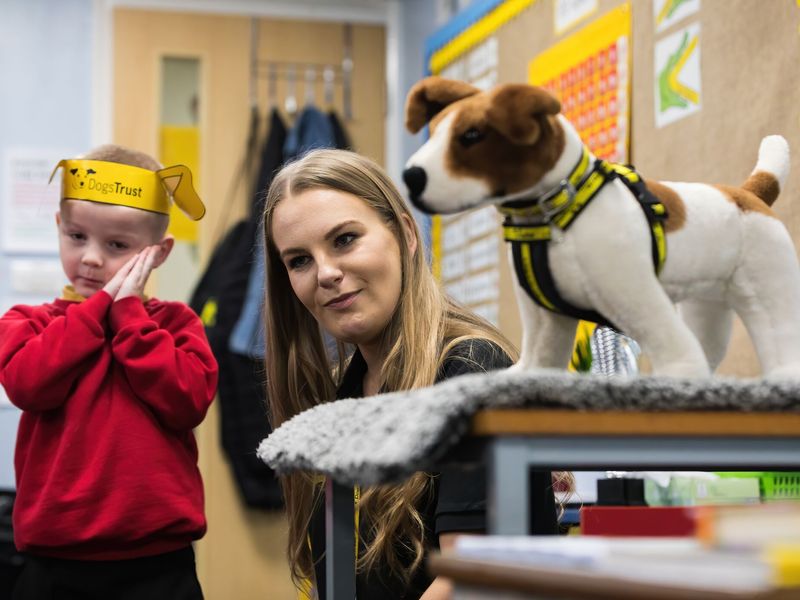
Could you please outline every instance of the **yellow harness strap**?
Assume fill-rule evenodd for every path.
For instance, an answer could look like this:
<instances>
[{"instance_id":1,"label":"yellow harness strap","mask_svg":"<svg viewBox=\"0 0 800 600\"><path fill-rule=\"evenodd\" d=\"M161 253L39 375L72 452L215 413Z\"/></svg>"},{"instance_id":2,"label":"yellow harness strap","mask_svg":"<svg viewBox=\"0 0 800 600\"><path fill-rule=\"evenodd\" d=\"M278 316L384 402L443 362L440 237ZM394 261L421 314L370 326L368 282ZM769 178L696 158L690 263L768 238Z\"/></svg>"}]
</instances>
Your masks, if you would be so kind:
<instances>
[{"instance_id":1,"label":"yellow harness strap","mask_svg":"<svg viewBox=\"0 0 800 600\"><path fill-rule=\"evenodd\" d=\"M666 208L646 187L639 174L630 167L598 160L592 162L588 149L584 146L580 160L568 178L555 190L539 198L512 201L497 208L507 217L503 225L505 240L511 243L515 269L520 284L535 302L548 310L580 319L613 327L615 326L597 312L576 307L562 298L555 287L547 258L548 243L552 238L554 228L566 230L606 183L616 178L626 185L639 203L647 218L651 233L653 262L656 273L660 272L666 259L666 239L664 225L667 215ZM520 224L512 222L512 217L521 218L533 224Z\"/></svg>"}]
</instances>

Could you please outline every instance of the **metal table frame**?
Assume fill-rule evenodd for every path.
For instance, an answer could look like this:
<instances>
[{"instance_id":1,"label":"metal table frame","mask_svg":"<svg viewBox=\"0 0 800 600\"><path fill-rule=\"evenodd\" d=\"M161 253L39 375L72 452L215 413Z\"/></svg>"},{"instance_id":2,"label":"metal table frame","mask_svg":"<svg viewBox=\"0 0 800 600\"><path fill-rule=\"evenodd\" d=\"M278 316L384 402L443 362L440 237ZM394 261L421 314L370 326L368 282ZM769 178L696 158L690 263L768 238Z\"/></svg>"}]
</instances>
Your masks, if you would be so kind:
<instances>
[{"instance_id":1,"label":"metal table frame","mask_svg":"<svg viewBox=\"0 0 800 600\"><path fill-rule=\"evenodd\" d=\"M527 498L530 469L602 470L800 470L800 413L579 413L571 411L491 410L475 415L470 439L450 453L454 461L471 446L485 449L488 463L488 528L491 535L526 535L529 530L528 502L520 502L520 498ZM326 492L326 539L327 600L353 600L355 596L354 547L354 505L352 487L329 482Z\"/></svg>"},{"instance_id":2,"label":"metal table frame","mask_svg":"<svg viewBox=\"0 0 800 600\"><path fill-rule=\"evenodd\" d=\"M535 438L515 437L497 437L491 439L489 456L488 515L489 533L497 535L517 535L529 532L529 514L527 503L518 502L520 498L528 498L528 469L537 468L576 470L620 470L637 471L682 470L705 471L773 470L800 469L800 437L785 439L758 438L744 439L681 437L666 439L638 436L619 439L575 437L564 436Z\"/></svg>"}]
</instances>

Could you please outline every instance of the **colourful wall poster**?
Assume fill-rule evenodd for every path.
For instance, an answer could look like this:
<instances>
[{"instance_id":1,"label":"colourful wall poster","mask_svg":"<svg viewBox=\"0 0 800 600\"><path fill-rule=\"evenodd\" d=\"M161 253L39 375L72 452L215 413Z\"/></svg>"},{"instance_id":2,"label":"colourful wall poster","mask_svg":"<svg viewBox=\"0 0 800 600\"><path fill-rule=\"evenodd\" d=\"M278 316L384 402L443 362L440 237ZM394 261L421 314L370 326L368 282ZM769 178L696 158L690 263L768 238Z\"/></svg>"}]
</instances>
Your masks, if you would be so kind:
<instances>
[{"instance_id":1,"label":"colourful wall poster","mask_svg":"<svg viewBox=\"0 0 800 600\"><path fill-rule=\"evenodd\" d=\"M537 0L503 0L497 3L491 2L492 8L475 22L471 23L464 23L464 29L452 35L451 39L441 46L434 49L429 47L426 51L426 62L430 73L436 75L476 45L482 42L492 35L506 23L533 4ZM468 17L471 11L467 10L462 13ZM480 3L474 2L476 9L480 8ZM435 33L432 38L438 40L439 36ZM460 22L459 18L454 20Z\"/></svg>"},{"instance_id":2,"label":"colourful wall poster","mask_svg":"<svg viewBox=\"0 0 800 600\"><path fill-rule=\"evenodd\" d=\"M56 173L51 185L48 182L55 166L62 158L78 155L68 151L49 149L9 149L4 153L3 162L5 184L4 189L0 190L0 218L3 250L10 253L33 253L56 254L58 250L58 241L55 218L59 203L61 191L61 172Z\"/></svg>"},{"instance_id":3,"label":"colourful wall poster","mask_svg":"<svg viewBox=\"0 0 800 600\"><path fill-rule=\"evenodd\" d=\"M660 128L699 111L701 107L700 27L700 23L695 23L657 42L654 51L655 118L656 126Z\"/></svg>"},{"instance_id":4,"label":"colourful wall poster","mask_svg":"<svg viewBox=\"0 0 800 600\"><path fill-rule=\"evenodd\" d=\"M18 297L34 297L39 296L49 301L54 297L60 296L63 286L69 283L63 271L60 260L56 257L51 258L43 257L36 258L8 258L8 282L11 293ZM55 219L53 219L52 228L52 237L57 238L56 232Z\"/></svg>"},{"instance_id":5,"label":"colourful wall poster","mask_svg":"<svg viewBox=\"0 0 800 600\"><path fill-rule=\"evenodd\" d=\"M626 162L628 158L630 87L630 5L623 4L535 57L529 64L529 82L544 87L560 99L564 116L572 122L587 145L598 157L617 162Z\"/></svg>"},{"instance_id":6,"label":"colourful wall poster","mask_svg":"<svg viewBox=\"0 0 800 600\"><path fill-rule=\"evenodd\" d=\"M653 10L655 30L657 32L663 31L687 17L698 12L700 8L700 0L653 0Z\"/></svg>"}]
</instances>

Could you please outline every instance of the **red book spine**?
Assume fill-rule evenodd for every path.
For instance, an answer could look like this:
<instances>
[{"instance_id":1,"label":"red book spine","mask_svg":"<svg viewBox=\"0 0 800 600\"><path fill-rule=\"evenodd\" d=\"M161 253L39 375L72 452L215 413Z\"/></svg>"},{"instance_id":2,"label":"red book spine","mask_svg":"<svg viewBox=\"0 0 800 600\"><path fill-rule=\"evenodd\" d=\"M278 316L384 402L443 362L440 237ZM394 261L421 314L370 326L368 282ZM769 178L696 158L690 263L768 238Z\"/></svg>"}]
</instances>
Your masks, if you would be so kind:
<instances>
[{"instance_id":1,"label":"red book spine","mask_svg":"<svg viewBox=\"0 0 800 600\"><path fill-rule=\"evenodd\" d=\"M627 506L593 506L580 509L580 525L582 535L625 536L694 536L698 528L695 507L649 507Z\"/></svg>"}]
</instances>

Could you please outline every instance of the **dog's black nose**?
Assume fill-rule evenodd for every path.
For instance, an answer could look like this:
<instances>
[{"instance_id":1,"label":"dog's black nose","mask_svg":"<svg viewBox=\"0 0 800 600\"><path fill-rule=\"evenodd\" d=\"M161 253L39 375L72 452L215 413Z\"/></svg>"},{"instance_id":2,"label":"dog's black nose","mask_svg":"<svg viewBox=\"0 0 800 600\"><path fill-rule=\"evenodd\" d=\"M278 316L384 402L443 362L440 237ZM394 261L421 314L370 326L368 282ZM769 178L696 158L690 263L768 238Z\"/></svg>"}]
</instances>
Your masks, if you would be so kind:
<instances>
[{"instance_id":1,"label":"dog's black nose","mask_svg":"<svg viewBox=\"0 0 800 600\"><path fill-rule=\"evenodd\" d=\"M418 199L422 194L426 186L427 180L427 176L425 170L422 168L415 165L404 170L403 175L403 179L409 191L412 201Z\"/></svg>"}]
</instances>

